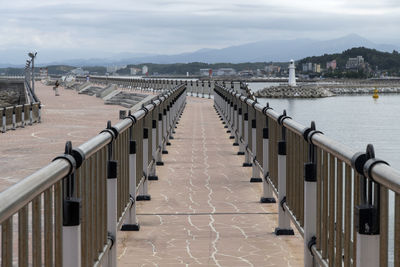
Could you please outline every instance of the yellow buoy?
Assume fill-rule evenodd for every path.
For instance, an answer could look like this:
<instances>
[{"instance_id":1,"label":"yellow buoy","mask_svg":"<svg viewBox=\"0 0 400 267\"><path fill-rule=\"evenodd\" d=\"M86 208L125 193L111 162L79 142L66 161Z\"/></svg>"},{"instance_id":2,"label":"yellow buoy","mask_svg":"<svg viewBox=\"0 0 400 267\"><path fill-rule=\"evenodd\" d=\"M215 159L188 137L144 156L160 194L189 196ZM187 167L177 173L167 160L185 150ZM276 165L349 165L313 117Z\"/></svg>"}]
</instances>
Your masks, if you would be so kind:
<instances>
[{"instance_id":1,"label":"yellow buoy","mask_svg":"<svg viewBox=\"0 0 400 267\"><path fill-rule=\"evenodd\" d=\"M374 93L372 97L375 99L379 98L378 91L375 87L374 92Z\"/></svg>"}]
</instances>

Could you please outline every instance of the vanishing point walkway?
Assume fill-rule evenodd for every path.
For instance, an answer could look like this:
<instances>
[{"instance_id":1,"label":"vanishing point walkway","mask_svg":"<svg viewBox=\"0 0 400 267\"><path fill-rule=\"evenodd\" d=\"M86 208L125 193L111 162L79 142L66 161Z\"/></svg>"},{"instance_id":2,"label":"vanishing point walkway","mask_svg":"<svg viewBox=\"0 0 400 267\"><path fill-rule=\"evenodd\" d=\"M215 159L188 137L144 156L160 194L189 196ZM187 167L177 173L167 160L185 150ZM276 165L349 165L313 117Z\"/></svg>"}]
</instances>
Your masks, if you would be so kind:
<instances>
[{"instance_id":1,"label":"vanishing point walkway","mask_svg":"<svg viewBox=\"0 0 400 267\"><path fill-rule=\"evenodd\" d=\"M277 225L277 204L260 204L259 200L262 190L261 183L250 183L251 168L241 168L244 157L236 155L237 151L212 106L213 101L206 99L188 97L186 108L176 130L175 139L171 140L172 146L168 147L169 155L163 155L164 166L157 167L159 180L150 182L149 191L153 200L146 202L138 202L137 209L140 227L140 232L119 232L118 266L303 266L303 240L297 232L295 236L274 236L274 229Z\"/></svg>"}]
</instances>

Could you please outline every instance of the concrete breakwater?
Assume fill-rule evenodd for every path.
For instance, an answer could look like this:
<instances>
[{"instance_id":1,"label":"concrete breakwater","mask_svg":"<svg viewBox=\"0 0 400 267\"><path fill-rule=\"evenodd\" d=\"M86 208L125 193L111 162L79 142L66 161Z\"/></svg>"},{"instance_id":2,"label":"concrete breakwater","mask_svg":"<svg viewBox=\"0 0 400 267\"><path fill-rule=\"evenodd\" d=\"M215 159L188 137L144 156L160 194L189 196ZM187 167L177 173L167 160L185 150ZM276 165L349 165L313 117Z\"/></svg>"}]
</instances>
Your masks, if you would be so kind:
<instances>
[{"instance_id":1,"label":"concrete breakwater","mask_svg":"<svg viewBox=\"0 0 400 267\"><path fill-rule=\"evenodd\" d=\"M25 94L24 85L22 81L0 81L0 108L18 105L27 103L26 102L26 98Z\"/></svg>"},{"instance_id":2,"label":"concrete breakwater","mask_svg":"<svg viewBox=\"0 0 400 267\"><path fill-rule=\"evenodd\" d=\"M255 97L266 98L317 98L328 97L338 95L370 94L374 92L375 88L378 89L378 93L400 93L400 84L396 85L392 85L364 84L307 84L305 85L301 85L294 87L287 85L283 85L268 87L260 90L254 93Z\"/></svg>"}]
</instances>

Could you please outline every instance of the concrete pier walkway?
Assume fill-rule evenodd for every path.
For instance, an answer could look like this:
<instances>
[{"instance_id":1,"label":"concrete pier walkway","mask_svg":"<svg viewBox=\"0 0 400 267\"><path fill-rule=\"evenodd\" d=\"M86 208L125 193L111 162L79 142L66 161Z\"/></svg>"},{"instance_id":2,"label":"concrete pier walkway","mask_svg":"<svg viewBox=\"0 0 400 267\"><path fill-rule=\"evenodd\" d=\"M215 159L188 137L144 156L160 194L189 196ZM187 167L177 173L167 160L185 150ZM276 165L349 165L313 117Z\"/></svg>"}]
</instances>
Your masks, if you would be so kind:
<instances>
[{"instance_id":1,"label":"concrete pier walkway","mask_svg":"<svg viewBox=\"0 0 400 267\"><path fill-rule=\"evenodd\" d=\"M55 96L52 86L47 86L40 83L36 83L36 93L42 104L42 122L33 124L24 128L18 128L14 131L8 131L2 135L0 132L0 192L46 165L55 157L63 153L66 141L71 140L74 146L78 146L94 136L106 127L107 120L111 120L114 125L119 119L119 110L125 108L115 105L105 105L103 100L94 96L79 94L74 90L68 90L60 88L60 96Z\"/></svg>"},{"instance_id":2,"label":"concrete pier walkway","mask_svg":"<svg viewBox=\"0 0 400 267\"><path fill-rule=\"evenodd\" d=\"M146 202L138 202L139 232L119 232L118 253L119 266L303 266L303 240L297 232L295 236L275 236L273 232L277 224L277 204L259 204L262 188L260 183L250 184L251 168L242 168L243 156L236 155L237 151L212 106L213 101L206 99L188 97L188 103L176 130L175 139L171 140L172 146L168 147L169 154L162 157L165 165L157 168L159 181L150 182L149 191L153 200Z\"/></svg>"}]
</instances>

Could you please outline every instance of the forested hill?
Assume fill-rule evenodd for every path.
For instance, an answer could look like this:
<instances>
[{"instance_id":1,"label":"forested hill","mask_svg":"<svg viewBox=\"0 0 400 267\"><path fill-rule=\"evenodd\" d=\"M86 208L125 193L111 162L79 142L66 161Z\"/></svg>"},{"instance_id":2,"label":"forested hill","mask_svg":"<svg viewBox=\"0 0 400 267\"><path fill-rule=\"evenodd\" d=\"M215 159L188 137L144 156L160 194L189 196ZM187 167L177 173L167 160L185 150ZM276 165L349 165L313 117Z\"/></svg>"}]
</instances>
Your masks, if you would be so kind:
<instances>
[{"instance_id":1,"label":"forested hill","mask_svg":"<svg viewBox=\"0 0 400 267\"><path fill-rule=\"evenodd\" d=\"M372 69L375 69L377 65L379 70L400 70L400 56L399 52L394 50L392 53L378 51L378 50L361 47L353 48L346 50L341 53L330 54L326 54L319 56L307 57L297 62L301 67L301 64L308 62L317 63L321 64L321 67L325 67L326 62L336 59L338 68L345 68L346 63L349 57L363 56L364 60L369 63Z\"/></svg>"}]
</instances>

